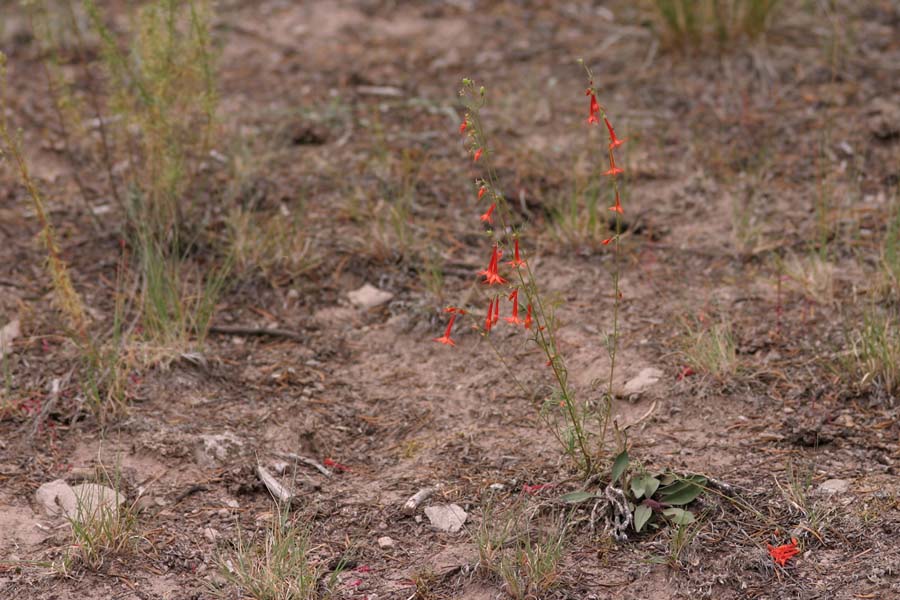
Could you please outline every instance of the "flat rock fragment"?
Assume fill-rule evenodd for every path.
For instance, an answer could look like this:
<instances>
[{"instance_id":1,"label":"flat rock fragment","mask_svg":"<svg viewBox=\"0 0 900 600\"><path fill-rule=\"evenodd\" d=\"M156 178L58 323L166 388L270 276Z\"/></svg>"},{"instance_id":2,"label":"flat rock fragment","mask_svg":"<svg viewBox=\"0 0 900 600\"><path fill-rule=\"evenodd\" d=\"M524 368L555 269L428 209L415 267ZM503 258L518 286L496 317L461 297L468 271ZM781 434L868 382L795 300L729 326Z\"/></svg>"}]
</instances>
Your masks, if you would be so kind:
<instances>
[{"instance_id":1,"label":"flat rock fragment","mask_svg":"<svg viewBox=\"0 0 900 600\"><path fill-rule=\"evenodd\" d=\"M468 515L461 507L455 504L441 505L429 506L424 511L432 526L441 531L452 533L458 532L462 527L466 520Z\"/></svg>"}]
</instances>

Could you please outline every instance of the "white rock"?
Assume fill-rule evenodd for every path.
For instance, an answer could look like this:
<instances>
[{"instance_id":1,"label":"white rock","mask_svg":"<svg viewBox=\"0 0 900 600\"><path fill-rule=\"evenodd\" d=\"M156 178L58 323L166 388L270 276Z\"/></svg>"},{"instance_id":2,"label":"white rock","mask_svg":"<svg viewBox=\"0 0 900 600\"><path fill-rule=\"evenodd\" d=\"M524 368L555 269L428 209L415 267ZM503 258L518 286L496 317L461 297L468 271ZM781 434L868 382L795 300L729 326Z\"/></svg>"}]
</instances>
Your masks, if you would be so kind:
<instances>
[{"instance_id":1,"label":"white rock","mask_svg":"<svg viewBox=\"0 0 900 600\"><path fill-rule=\"evenodd\" d=\"M394 297L392 293L379 289L367 283L359 289L349 292L348 296L351 302L358 307L368 309L378 306L387 302Z\"/></svg>"},{"instance_id":2,"label":"white rock","mask_svg":"<svg viewBox=\"0 0 900 600\"><path fill-rule=\"evenodd\" d=\"M457 532L461 529L467 518L467 513L459 506L454 503L449 505L443 505L429 506L424 511L432 526L441 531L453 533Z\"/></svg>"},{"instance_id":3,"label":"white rock","mask_svg":"<svg viewBox=\"0 0 900 600\"><path fill-rule=\"evenodd\" d=\"M624 392L627 396L639 394L657 382L663 376L663 372L659 369L650 367L641 370L638 375L625 383L624 388Z\"/></svg>"},{"instance_id":4,"label":"white rock","mask_svg":"<svg viewBox=\"0 0 900 600\"><path fill-rule=\"evenodd\" d=\"M1 328L0 329L0 360L5 355L12 352L12 345L14 340L21 335L20 321L17 319L11 321Z\"/></svg>"},{"instance_id":5,"label":"white rock","mask_svg":"<svg viewBox=\"0 0 900 600\"><path fill-rule=\"evenodd\" d=\"M67 515L75 512L77 505L77 499L71 487L63 479L58 479L43 484L38 488L35 495L36 499L46 513L52 516L62 513Z\"/></svg>"},{"instance_id":6,"label":"white rock","mask_svg":"<svg viewBox=\"0 0 900 600\"><path fill-rule=\"evenodd\" d=\"M64 481L59 479L44 484L36 491L36 498L47 513L54 516L60 513L69 518L83 522L101 517L105 514L115 509L125 501L125 496L108 487L93 483L87 483L74 486L70 486Z\"/></svg>"},{"instance_id":7,"label":"white rock","mask_svg":"<svg viewBox=\"0 0 900 600\"><path fill-rule=\"evenodd\" d=\"M823 494L827 494L844 493L848 491L851 483L847 480L839 479L829 479L818 486L817 491Z\"/></svg>"},{"instance_id":8,"label":"white rock","mask_svg":"<svg viewBox=\"0 0 900 600\"><path fill-rule=\"evenodd\" d=\"M384 549L387 548L392 548L395 544L394 540L391 537L385 536L378 538L377 543L379 547Z\"/></svg>"}]
</instances>

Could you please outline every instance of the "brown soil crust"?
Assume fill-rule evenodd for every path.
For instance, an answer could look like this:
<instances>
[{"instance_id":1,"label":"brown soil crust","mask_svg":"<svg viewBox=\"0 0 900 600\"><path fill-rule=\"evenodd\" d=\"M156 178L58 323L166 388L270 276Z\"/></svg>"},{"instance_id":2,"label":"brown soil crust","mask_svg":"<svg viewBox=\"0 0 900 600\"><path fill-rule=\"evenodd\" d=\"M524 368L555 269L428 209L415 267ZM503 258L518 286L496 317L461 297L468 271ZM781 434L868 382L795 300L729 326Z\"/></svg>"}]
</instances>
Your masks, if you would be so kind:
<instances>
[{"instance_id":1,"label":"brown soil crust","mask_svg":"<svg viewBox=\"0 0 900 600\"><path fill-rule=\"evenodd\" d=\"M203 362L181 359L133 374L128 410L104 427L78 406L78 382L66 379L56 408L34 436L25 409L0 418L0 596L7 598L208 598L221 580L216 561L240 527L250 538L270 521L275 505L254 471L286 452L347 465L330 477L297 464L298 510L313 531L313 557L324 565L346 564L333 593L339 598L505 598L504 581L479 569L474 535L492 493L496 507L526 506L544 526L569 516L564 558L548 598L900 598L899 403L881 393L860 394L833 366L860 316L900 174L900 123L886 123L885 105L900 105L900 6L889 1L838 2L839 20L830 23L813 9L786 4L763 41L685 54L658 42L651 8L634 3L446 2L221 2L214 32L221 48L221 113L231 152L252 157L240 176L212 160L199 191L212 232L239 203L261 214L301 213L319 265L304 275L244 273L232 280L214 318L217 326L278 327L300 334L298 339L213 333L202 349ZM619 544L556 500L580 482L535 411L476 334L460 327L453 350L430 341L443 330L442 307L466 297L488 252L476 228L473 180L478 175L458 136L457 82L469 75L488 87L487 121L507 197L516 200L543 287L562 297L560 340L580 394L609 369L603 338L611 316L611 255L596 236L562 236L550 213L602 156L600 131L588 131L581 57L592 66L602 101L627 143L621 364L617 386L649 366L663 370L663 380L635 399L621 399L614 408L620 424L630 424L630 455L650 467L702 473L738 489L735 498L706 495L696 510L701 520L683 551L670 562L672 530L636 535ZM39 53L17 8L9 9L2 40L10 61L11 116L46 195L75 284L103 330L112 311L122 218L113 210L99 235L78 196L39 69ZM20 408L47 400L51 383L77 367L76 350L60 334L33 213L8 161L0 164L0 325L21 317L24 330L10 362L11 396ZM74 482L100 462L121 472L123 493L140 504L138 549L64 578L45 567L69 545L68 529L42 513L33 496L40 484L59 478ZM682 379L684 322L729 320L735 335L740 369L720 379L703 373ZM807 252L817 233L817 202L827 192L836 233L828 245L834 288L825 297L778 267ZM455 502L470 514L466 529L449 535L400 510L411 493L440 483L430 504ZM521 338L501 330L496 342L528 386L544 384L544 362ZM242 444L225 460L209 462L196 452L202 435L233 434ZM368 311L352 307L346 295L366 282L393 294L392 301ZM403 193L412 198L404 248L390 226L390 206ZM795 536L804 550L783 569L773 564L765 545ZM757 234L739 240L734 206L747 206ZM439 256L445 278L438 294L427 284L428 256ZM96 171L81 174L102 205L105 182ZM849 481L848 491L828 495L818 486L830 478ZM525 498L522 485L543 483L554 487Z\"/></svg>"}]
</instances>

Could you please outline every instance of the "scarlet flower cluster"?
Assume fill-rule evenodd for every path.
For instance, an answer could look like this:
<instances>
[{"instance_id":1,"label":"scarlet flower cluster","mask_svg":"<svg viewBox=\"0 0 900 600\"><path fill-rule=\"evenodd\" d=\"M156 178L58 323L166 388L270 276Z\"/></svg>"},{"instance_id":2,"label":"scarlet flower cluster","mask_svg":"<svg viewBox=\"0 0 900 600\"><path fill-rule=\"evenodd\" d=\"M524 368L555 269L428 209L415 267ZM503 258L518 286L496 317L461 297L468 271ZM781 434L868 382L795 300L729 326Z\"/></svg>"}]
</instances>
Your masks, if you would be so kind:
<instances>
[{"instance_id":1,"label":"scarlet flower cluster","mask_svg":"<svg viewBox=\"0 0 900 600\"><path fill-rule=\"evenodd\" d=\"M625 170L616 165L614 150L625 144L625 140L617 137L613 127L597 101L592 81L590 87L586 90L586 94L590 97L588 124L599 124L601 115L608 132L609 139L608 150L609 169L603 174L611 177L615 180L617 176L623 174ZM617 181L615 187L615 202L614 206L609 207L609 210L620 214L624 213L621 203ZM610 244L617 237L611 237L600 242L604 245Z\"/></svg>"},{"instance_id":2,"label":"scarlet flower cluster","mask_svg":"<svg viewBox=\"0 0 900 600\"><path fill-rule=\"evenodd\" d=\"M796 538L792 538L790 543L777 546L774 546L767 544L768 551L774 562L784 567L789 560L800 553L800 552Z\"/></svg>"},{"instance_id":3,"label":"scarlet flower cluster","mask_svg":"<svg viewBox=\"0 0 900 600\"><path fill-rule=\"evenodd\" d=\"M500 274L500 261L503 251L495 241L487 267L478 272L478 276L482 277L482 284L489 286L503 286L509 284L509 280ZM519 302L519 287L515 286L506 298L511 304L510 316L503 318L508 323L528 329L532 328L534 319L532 304L527 304L524 318L520 315ZM488 334L500 319L500 306L503 294L492 293L484 320L483 332ZM484 148L480 143L477 136L477 127L473 133L471 128L470 116L466 114L466 119L459 125L459 132L468 136L472 141L469 147L473 154L473 162L479 161L484 154ZM458 316L464 315L465 311L456 307L448 307L445 312L452 313L443 336L434 339L435 342L450 346L455 346L455 342L451 337L453 327ZM514 241L513 259L503 264L515 269L520 269L528 265L521 256L520 243L518 237ZM489 225L494 225L494 212L499 205L494 201L486 211L479 216L480 221ZM477 193L477 199L481 200L489 191L492 198L502 199L489 185L487 181L482 180Z\"/></svg>"}]
</instances>

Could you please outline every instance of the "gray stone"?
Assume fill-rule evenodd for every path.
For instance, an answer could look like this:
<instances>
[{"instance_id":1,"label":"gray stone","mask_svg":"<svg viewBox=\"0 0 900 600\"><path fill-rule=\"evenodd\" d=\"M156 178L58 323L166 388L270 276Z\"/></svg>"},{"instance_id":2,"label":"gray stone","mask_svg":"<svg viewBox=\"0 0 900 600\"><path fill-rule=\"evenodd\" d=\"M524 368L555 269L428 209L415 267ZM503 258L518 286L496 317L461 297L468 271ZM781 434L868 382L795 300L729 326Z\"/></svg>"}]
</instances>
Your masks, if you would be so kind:
<instances>
[{"instance_id":1,"label":"gray stone","mask_svg":"<svg viewBox=\"0 0 900 600\"><path fill-rule=\"evenodd\" d=\"M461 529L467 518L467 513L459 506L454 503L449 505L443 505L429 506L424 511L432 526L441 531L453 533L457 532Z\"/></svg>"},{"instance_id":2,"label":"gray stone","mask_svg":"<svg viewBox=\"0 0 900 600\"><path fill-rule=\"evenodd\" d=\"M367 309L376 307L387 302L393 298L393 294L389 292L379 289L367 283L359 289L349 292L348 296L352 304L358 307Z\"/></svg>"},{"instance_id":3,"label":"gray stone","mask_svg":"<svg viewBox=\"0 0 900 600\"><path fill-rule=\"evenodd\" d=\"M377 543L380 548L384 549L388 548L392 548L395 544L394 540L391 537L385 536L378 538Z\"/></svg>"},{"instance_id":4,"label":"gray stone","mask_svg":"<svg viewBox=\"0 0 900 600\"><path fill-rule=\"evenodd\" d=\"M817 491L822 494L836 494L845 493L849 490L850 484L849 480L837 479L829 479L818 486Z\"/></svg>"},{"instance_id":5,"label":"gray stone","mask_svg":"<svg viewBox=\"0 0 900 600\"><path fill-rule=\"evenodd\" d=\"M60 479L43 484L36 492L36 498L47 513L53 516L61 514L71 519L76 519L82 522L99 518L114 510L125 501L125 496L110 488L96 483L85 483L70 487L64 480Z\"/></svg>"},{"instance_id":6,"label":"gray stone","mask_svg":"<svg viewBox=\"0 0 900 600\"><path fill-rule=\"evenodd\" d=\"M35 496L37 501L48 515L55 516L61 514L69 514L74 512L77 505L77 499L71 487L62 478L42 484L36 491Z\"/></svg>"},{"instance_id":7,"label":"gray stone","mask_svg":"<svg viewBox=\"0 0 900 600\"><path fill-rule=\"evenodd\" d=\"M638 375L625 383L624 388L624 394L628 396L642 393L646 389L658 382L663 375L663 372L656 368L650 367L641 370Z\"/></svg>"}]
</instances>

